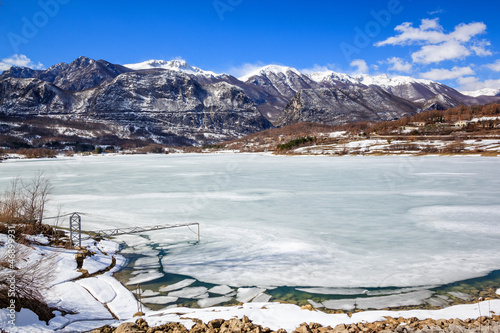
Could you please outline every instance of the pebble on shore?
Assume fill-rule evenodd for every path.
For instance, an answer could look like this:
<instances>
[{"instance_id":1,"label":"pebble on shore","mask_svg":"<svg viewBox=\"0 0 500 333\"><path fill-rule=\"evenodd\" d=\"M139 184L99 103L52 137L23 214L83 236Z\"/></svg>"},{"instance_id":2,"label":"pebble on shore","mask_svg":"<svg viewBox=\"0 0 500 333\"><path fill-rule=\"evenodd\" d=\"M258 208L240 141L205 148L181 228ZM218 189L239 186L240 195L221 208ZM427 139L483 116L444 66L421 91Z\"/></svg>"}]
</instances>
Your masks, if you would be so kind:
<instances>
[{"instance_id":1,"label":"pebble on shore","mask_svg":"<svg viewBox=\"0 0 500 333\"><path fill-rule=\"evenodd\" d=\"M316 323L303 323L291 333L371 333L380 332L387 333L391 332L410 333L439 333L444 332L449 333L483 332L500 333L500 316L494 316L488 317L484 316L479 318L463 320L457 319L443 320L445 319L435 320L431 319L421 320L414 318L394 318L388 317L384 322L364 323L359 323L347 325L343 324L338 325L334 328L329 326L325 327ZM282 329L276 331L253 324L251 320L244 315L242 319L238 319L234 318L229 320L217 319L205 324L200 320L193 319L197 323L189 330L181 324L177 323L169 323L156 327L149 327L148 323L142 318L137 319L135 323L124 323L115 328L107 326L92 331L92 333L117 333L134 332L157 333L161 332L168 333L267 333L287 333Z\"/></svg>"}]
</instances>

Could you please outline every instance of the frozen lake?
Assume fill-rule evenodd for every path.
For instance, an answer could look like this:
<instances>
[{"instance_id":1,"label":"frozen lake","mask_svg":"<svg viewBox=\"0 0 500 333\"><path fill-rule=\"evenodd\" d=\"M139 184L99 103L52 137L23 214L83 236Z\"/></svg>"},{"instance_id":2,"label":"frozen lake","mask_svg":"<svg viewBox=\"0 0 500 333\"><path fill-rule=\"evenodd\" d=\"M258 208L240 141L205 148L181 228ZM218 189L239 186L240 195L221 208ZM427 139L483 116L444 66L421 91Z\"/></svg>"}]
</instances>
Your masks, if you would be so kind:
<instances>
[{"instance_id":1,"label":"frozen lake","mask_svg":"<svg viewBox=\"0 0 500 333\"><path fill-rule=\"evenodd\" d=\"M143 257L136 267L133 283L163 278L165 273L186 276L221 288L254 287L270 290L276 287L291 287L314 294L349 295L366 294L365 288L399 287L404 291L417 291L416 297L426 298L418 290L485 275L500 268L500 158L468 157L291 157L222 154L218 155L164 155L81 157L46 160L20 160L0 163L0 188L5 188L14 176L28 177L41 170L55 186L52 205L62 204L63 212L83 211L82 228L87 230L170 223L197 222L201 223L201 244L193 246L196 236L186 228L121 237L130 247L125 251L140 253ZM185 288L169 296L182 297L197 290ZM206 289L190 297L207 298Z\"/></svg>"}]
</instances>

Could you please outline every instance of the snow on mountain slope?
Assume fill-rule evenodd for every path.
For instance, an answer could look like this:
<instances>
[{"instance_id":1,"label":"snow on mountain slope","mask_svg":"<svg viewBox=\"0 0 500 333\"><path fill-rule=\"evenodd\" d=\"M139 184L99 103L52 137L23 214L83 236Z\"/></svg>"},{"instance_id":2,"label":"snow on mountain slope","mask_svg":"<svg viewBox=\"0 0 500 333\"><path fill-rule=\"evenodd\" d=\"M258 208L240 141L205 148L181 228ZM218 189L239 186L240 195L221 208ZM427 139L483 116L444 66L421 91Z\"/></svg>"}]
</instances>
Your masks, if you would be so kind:
<instances>
[{"instance_id":1,"label":"snow on mountain slope","mask_svg":"<svg viewBox=\"0 0 500 333\"><path fill-rule=\"evenodd\" d=\"M397 76L391 77L385 74L374 76L365 74L358 76L350 76L346 74L338 73L331 71L313 73L308 75L311 79L322 85L331 87L342 88L347 88L355 86L377 86L394 95L414 102L422 102L438 94L451 92L451 88L430 80L418 79L406 76Z\"/></svg>"},{"instance_id":2,"label":"snow on mountain slope","mask_svg":"<svg viewBox=\"0 0 500 333\"><path fill-rule=\"evenodd\" d=\"M334 85L332 86L338 85L339 82L348 85L359 84L359 81L355 78L349 75L332 71L325 71L323 72L317 72L308 74L309 78L316 82L320 84L327 85Z\"/></svg>"},{"instance_id":3,"label":"snow on mountain slope","mask_svg":"<svg viewBox=\"0 0 500 333\"><path fill-rule=\"evenodd\" d=\"M485 88L483 89L472 91L461 91L462 94L473 97L486 96L499 96L500 94L500 87L499 89L489 88Z\"/></svg>"},{"instance_id":4,"label":"snow on mountain slope","mask_svg":"<svg viewBox=\"0 0 500 333\"><path fill-rule=\"evenodd\" d=\"M249 85L258 87L261 89L274 96L284 97L288 100L292 98L298 92L303 89L321 88L321 86L309 78L307 75L303 74L297 69L290 67L275 65L268 65L257 70L249 74L239 78L239 80L244 82Z\"/></svg>"},{"instance_id":5,"label":"snow on mountain slope","mask_svg":"<svg viewBox=\"0 0 500 333\"><path fill-rule=\"evenodd\" d=\"M284 108L293 97L300 91L304 89L313 89L320 88L321 85L310 79L307 75L303 74L297 69L290 67L275 65L269 65L258 69L238 79L246 84L246 86L253 89L257 89L267 95L264 100L256 101L260 109L266 116L270 120L275 122ZM272 104L273 108L262 108L266 104Z\"/></svg>"},{"instance_id":6,"label":"snow on mountain slope","mask_svg":"<svg viewBox=\"0 0 500 333\"><path fill-rule=\"evenodd\" d=\"M400 117L417 113L419 110L414 104L407 100L398 97L387 92L383 89L375 86L367 87L354 86L348 89L332 88L305 89L296 94L281 114L277 122L278 126L284 126L294 124L300 122L312 122L333 125L359 121L372 121L389 120Z\"/></svg>"},{"instance_id":7,"label":"snow on mountain slope","mask_svg":"<svg viewBox=\"0 0 500 333\"><path fill-rule=\"evenodd\" d=\"M162 60L154 60L154 59L139 63L131 64L125 64L124 66L131 69L135 70L154 69L164 69L177 71L195 75L200 75L212 77L219 77L225 74L218 74L210 71L206 71L196 67L190 65L184 60L172 60L168 61Z\"/></svg>"},{"instance_id":8,"label":"snow on mountain slope","mask_svg":"<svg viewBox=\"0 0 500 333\"><path fill-rule=\"evenodd\" d=\"M388 75L384 74L376 76L372 76L365 74L357 77L358 82L367 85L377 85L381 87L391 87L410 84L417 83L417 84L430 85L435 82L429 80L421 79L417 79L407 76L399 76L389 77Z\"/></svg>"},{"instance_id":9,"label":"snow on mountain slope","mask_svg":"<svg viewBox=\"0 0 500 333\"><path fill-rule=\"evenodd\" d=\"M293 73L299 76L303 75L300 71L292 67L277 65L269 65L262 67L244 76L238 78L239 80L244 82L248 81L251 77L256 76L265 76L267 77L272 74L278 76L284 74Z\"/></svg>"}]
</instances>

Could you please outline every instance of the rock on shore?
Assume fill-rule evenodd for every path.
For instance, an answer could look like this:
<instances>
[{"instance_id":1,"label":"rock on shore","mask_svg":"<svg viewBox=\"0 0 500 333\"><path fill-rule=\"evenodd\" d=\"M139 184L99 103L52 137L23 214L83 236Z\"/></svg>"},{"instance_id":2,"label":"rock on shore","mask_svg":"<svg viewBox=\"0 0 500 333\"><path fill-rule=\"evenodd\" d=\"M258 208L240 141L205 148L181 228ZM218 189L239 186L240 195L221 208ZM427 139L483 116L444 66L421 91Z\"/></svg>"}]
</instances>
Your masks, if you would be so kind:
<instances>
[{"instance_id":1,"label":"rock on shore","mask_svg":"<svg viewBox=\"0 0 500 333\"><path fill-rule=\"evenodd\" d=\"M478 333L484 332L493 333L500 333L500 316L485 317L484 316L477 319L468 319L464 321L457 319L443 320L445 319L435 320L431 319L419 320L416 318L395 318L387 317L387 321L370 323L356 323L348 325L340 324L333 328L329 326L325 327L316 323L303 323L291 333L373 333L377 332L386 333L392 332L405 333ZM268 328L253 324L251 320L244 315L242 319L235 318L228 320L219 319L213 320L205 324L200 320L195 320L196 324L189 330L183 325L179 323L169 323L156 327L149 327L148 323L142 318L137 319L135 323L128 322L120 325L116 328L106 326L92 331L92 333L131 333L135 332L152 333L273 333L287 333L284 329L273 331Z\"/></svg>"}]
</instances>

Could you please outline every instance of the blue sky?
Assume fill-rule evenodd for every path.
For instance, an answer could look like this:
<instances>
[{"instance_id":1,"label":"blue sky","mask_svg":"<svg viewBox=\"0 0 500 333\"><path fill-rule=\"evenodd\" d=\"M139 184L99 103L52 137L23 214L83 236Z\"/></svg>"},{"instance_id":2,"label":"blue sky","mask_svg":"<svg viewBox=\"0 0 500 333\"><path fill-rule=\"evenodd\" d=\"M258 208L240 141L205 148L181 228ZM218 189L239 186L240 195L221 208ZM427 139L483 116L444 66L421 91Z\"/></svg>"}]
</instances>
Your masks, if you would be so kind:
<instances>
[{"instance_id":1,"label":"blue sky","mask_svg":"<svg viewBox=\"0 0 500 333\"><path fill-rule=\"evenodd\" d=\"M276 64L291 66L305 71L330 69L350 74L367 73L371 74L406 75L439 81L459 89L472 90L484 88L500 88L500 5L495 1L394 0L372 1L363 0L343 1L320 0L316 1L204 0L165 1L41 0L2 0L0 4L0 71L14 64L43 69L60 62L69 62L82 55L121 64L134 63L152 59L185 59L192 65L211 71L228 73L238 76L261 65Z\"/></svg>"}]
</instances>

